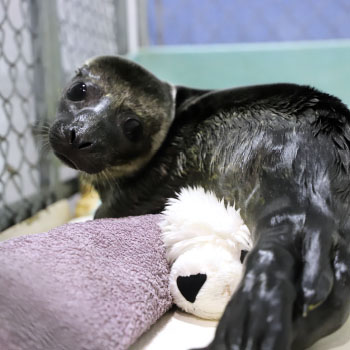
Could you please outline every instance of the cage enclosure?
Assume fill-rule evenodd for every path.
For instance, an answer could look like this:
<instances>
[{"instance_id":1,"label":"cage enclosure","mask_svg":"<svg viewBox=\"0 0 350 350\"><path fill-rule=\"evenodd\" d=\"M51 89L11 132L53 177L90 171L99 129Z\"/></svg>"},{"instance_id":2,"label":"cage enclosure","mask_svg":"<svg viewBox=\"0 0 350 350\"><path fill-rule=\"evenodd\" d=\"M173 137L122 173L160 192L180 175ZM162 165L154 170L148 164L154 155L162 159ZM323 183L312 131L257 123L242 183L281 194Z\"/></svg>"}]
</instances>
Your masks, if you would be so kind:
<instances>
[{"instance_id":1,"label":"cage enclosure","mask_svg":"<svg viewBox=\"0 0 350 350\"><path fill-rule=\"evenodd\" d=\"M133 59L154 73L160 78L175 84L204 88L226 88L234 86L275 82L291 82L310 85L340 97L345 103L350 104L350 93L347 87L350 79L350 22L348 18L350 4L347 0L331 1L302 0L288 1L269 0L262 2L258 0L215 1L211 0L105 0L97 1L59 0L42 1L38 0L0 0L0 155L0 232L30 217L60 199L69 197L78 191L77 173L61 165L53 156L49 149L46 130L55 116L56 105L63 85L80 65L88 58L99 55L121 54Z\"/></svg>"}]
</instances>

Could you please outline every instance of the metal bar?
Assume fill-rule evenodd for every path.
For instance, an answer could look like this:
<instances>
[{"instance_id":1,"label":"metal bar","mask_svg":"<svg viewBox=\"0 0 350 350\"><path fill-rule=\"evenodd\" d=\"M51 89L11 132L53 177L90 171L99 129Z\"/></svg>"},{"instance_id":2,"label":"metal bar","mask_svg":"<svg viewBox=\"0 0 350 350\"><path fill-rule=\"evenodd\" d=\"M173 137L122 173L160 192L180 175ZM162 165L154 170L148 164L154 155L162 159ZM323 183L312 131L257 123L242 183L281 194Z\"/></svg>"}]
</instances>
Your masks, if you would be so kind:
<instances>
[{"instance_id":1,"label":"metal bar","mask_svg":"<svg viewBox=\"0 0 350 350\"><path fill-rule=\"evenodd\" d=\"M128 0L126 3L127 24L128 42L128 53L132 54L136 53L139 47L139 37L138 32L139 34L138 25L138 13L137 0Z\"/></svg>"},{"instance_id":2,"label":"metal bar","mask_svg":"<svg viewBox=\"0 0 350 350\"><path fill-rule=\"evenodd\" d=\"M139 45L140 47L144 47L149 46L149 38L148 17L148 1L146 0L137 0L137 5L138 9L137 13L138 17L138 29Z\"/></svg>"},{"instance_id":3,"label":"metal bar","mask_svg":"<svg viewBox=\"0 0 350 350\"><path fill-rule=\"evenodd\" d=\"M34 79L35 105L37 116L37 125L44 125L54 118L57 104L62 86L63 80L63 74L61 64L61 56L59 40L59 24L57 14L57 7L56 0L45 1L37 0L31 0L30 5L32 33L32 45L35 61ZM53 159L51 154L43 153L40 156L39 166L40 170L40 185L44 188L52 186L58 182L58 167Z\"/></svg>"},{"instance_id":4,"label":"metal bar","mask_svg":"<svg viewBox=\"0 0 350 350\"><path fill-rule=\"evenodd\" d=\"M115 24L115 28L117 41L117 45L118 53L122 55L127 54L128 50L128 41L126 27L127 27L126 4L126 0L116 0L114 1L115 7L114 5L116 19Z\"/></svg>"}]
</instances>

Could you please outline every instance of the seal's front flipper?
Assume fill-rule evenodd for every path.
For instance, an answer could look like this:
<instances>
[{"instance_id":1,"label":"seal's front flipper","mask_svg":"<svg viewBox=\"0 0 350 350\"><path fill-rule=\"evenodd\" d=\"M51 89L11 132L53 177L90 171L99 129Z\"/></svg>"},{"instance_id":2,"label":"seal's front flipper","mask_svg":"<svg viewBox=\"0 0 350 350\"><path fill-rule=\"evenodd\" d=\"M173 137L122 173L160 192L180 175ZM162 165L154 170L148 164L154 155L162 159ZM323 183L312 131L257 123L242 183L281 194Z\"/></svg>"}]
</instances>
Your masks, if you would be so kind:
<instances>
[{"instance_id":1,"label":"seal's front flipper","mask_svg":"<svg viewBox=\"0 0 350 350\"><path fill-rule=\"evenodd\" d=\"M301 280L303 297L303 317L307 316L308 312L313 310L322 304L328 297L332 289L334 280L334 276L331 264L332 258L332 248L335 235L335 226L333 217L317 212L308 213L304 228L304 232L302 254L303 268Z\"/></svg>"}]
</instances>

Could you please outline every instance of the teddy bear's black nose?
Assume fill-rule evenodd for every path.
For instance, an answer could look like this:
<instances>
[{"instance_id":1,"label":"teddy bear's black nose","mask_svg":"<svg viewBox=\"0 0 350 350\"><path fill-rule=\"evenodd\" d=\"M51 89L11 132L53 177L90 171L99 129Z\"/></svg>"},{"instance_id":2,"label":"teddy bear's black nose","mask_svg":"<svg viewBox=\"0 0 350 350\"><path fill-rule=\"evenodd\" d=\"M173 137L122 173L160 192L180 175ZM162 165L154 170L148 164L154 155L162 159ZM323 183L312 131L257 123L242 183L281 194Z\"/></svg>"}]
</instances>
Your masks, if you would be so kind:
<instances>
[{"instance_id":1,"label":"teddy bear's black nose","mask_svg":"<svg viewBox=\"0 0 350 350\"><path fill-rule=\"evenodd\" d=\"M199 273L195 275L185 276L179 276L177 279L177 285L179 290L186 300L192 303L194 303L199 292L205 282L207 278L207 276L208 275Z\"/></svg>"}]
</instances>

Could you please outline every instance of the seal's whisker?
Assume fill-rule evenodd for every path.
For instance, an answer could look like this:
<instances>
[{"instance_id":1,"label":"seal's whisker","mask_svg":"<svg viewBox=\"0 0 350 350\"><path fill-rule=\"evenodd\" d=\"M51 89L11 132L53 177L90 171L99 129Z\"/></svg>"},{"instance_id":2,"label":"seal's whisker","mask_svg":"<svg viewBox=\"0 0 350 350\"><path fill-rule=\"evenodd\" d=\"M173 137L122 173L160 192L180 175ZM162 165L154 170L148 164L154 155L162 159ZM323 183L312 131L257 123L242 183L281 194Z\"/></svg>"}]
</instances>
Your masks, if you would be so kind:
<instances>
[{"instance_id":1,"label":"seal's whisker","mask_svg":"<svg viewBox=\"0 0 350 350\"><path fill-rule=\"evenodd\" d=\"M38 135L47 134L49 133L51 126L47 123L42 124L38 123L31 126L31 129L34 135Z\"/></svg>"},{"instance_id":2,"label":"seal's whisker","mask_svg":"<svg viewBox=\"0 0 350 350\"><path fill-rule=\"evenodd\" d=\"M38 145L38 150L40 153L47 152L51 150L50 144L47 140L47 142L43 142Z\"/></svg>"},{"instance_id":3,"label":"seal's whisker","mask_svg":"<svg viewBox=\"0 0 350 350\"><path fill-rule=\"evenodd\" d=\"M108 168L107 168L104 170L106 174L108 177L110 184L111 187L116 186L119 192L119 184L118 179L114 177L110 169Z\"/></svg>"}]
</instances>

